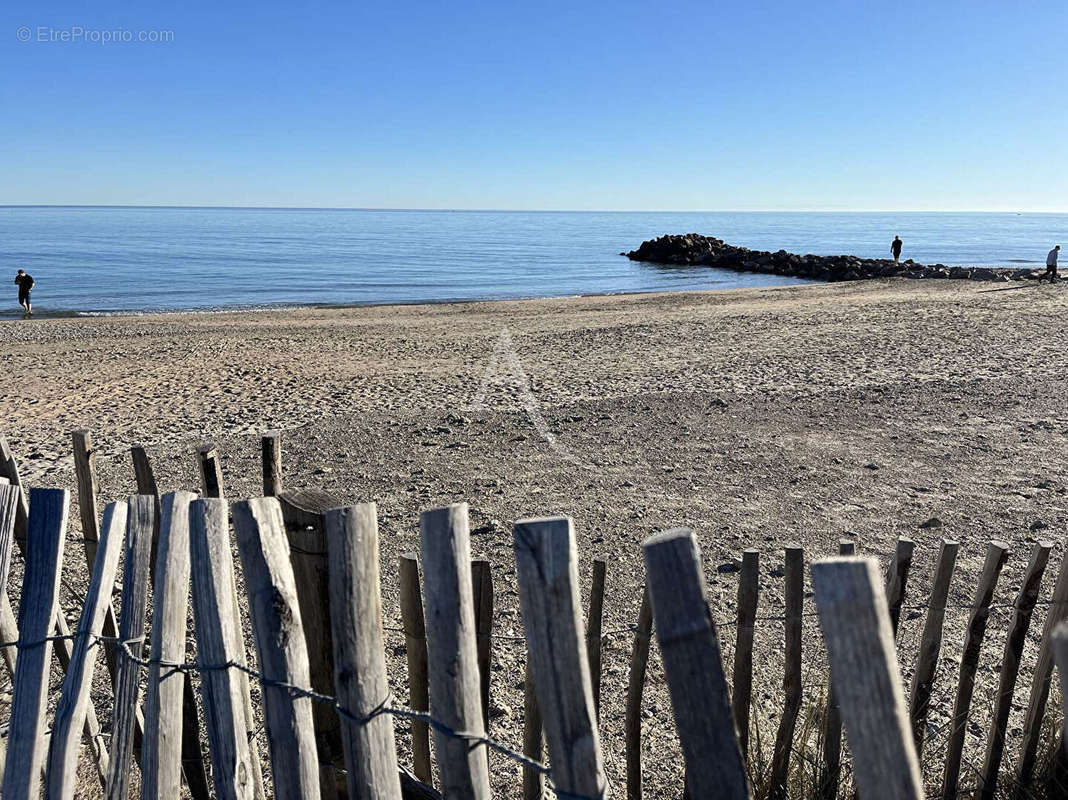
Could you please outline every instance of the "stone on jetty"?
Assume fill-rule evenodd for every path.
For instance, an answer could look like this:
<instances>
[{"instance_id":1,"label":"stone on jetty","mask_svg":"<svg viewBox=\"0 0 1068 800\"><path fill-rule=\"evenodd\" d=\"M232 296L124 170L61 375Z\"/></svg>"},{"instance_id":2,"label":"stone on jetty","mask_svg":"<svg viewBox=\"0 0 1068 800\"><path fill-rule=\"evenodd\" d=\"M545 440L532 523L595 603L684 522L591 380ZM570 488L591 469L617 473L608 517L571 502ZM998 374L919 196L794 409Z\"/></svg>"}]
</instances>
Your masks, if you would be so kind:
<instances>
[{"instance_id":1,"label":"stone on jetty","mask_svg":"<svg viewBox=\"0 0 1068 800\"><path fill-rule=\"evenodd\" d=\"M774 252L758 251L730 245L719 239L694 233L682 235L665 235L642 243L636 250L622 254L635 261L672 265L697 266L712 266L736 271L772 274L828 281L845 281L895 277L917 279L959 279L1006 282L1011 280L1034 279L1041 273L1037 270L948 266L940 264L924 265L911 260L895 263L889 259L864 259L851 255L828 256L792 254L784 250Z\"/></svg>"}]
</instances>

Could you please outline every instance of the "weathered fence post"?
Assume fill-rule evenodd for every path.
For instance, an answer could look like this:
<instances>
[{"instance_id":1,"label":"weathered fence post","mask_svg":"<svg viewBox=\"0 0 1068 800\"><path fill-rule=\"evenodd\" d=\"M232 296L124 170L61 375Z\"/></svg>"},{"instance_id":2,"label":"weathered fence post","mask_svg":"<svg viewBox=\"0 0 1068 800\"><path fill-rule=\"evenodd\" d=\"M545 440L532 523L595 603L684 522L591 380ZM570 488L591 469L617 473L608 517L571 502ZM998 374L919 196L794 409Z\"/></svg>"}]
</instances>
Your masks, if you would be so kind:
<instances>
[{"instance_id":1,"label":"weathered fence post","mask_svg":"<svg viewBox=\"0 0 1068 800\"><path fill-rule=\"evenodd\" d=\"M0 476L0 640L7 642L17 642L18 638L17 626L6 590L11 549L13 544L15 519L17 513L20 491L17 487L11 487L7 477ZM12 683L15 676L17 659L14 644L0 649ZM6 763L6 742L1 742L0 747L0 782Z\"/></svg>"},{"instance_id":2,"label":"weathered fence post","mask_svg":"<svg viewBox=\"0 0 1068 800\"><path fill-rule=\"evenodd\" d=\"M1005 745L1005 733L1009 717L1023 650L1033 611L1038 599L1041 581L1053 543L1038 542L1033 549L1031 558L1014 605L1014 613L1007 636L1002 660L993 718L988 737L983 769L980 799L993 800L997 786L997 780Z\"/></svg>"},{"instance_id":3,"label":"weathered fence post","mask_svg":"<svg viewBox=\"0 0 1068 800\"><path fill-rule=\"evenodd\" d=\"M627 800L641 800L642 795L641 778L641 711L653 623L652 607L647 586L643 586L642 597L632 648L625 712L625 744L627 787Z\"/></svg>"},{"instance_id":4,"label":"weathered fence post","mask_svg":"<svg viewBox=\"0 0 1068 800\"><path fill-rule=\"evenodd\" d=\"M524 673L524 707L523 754L528 758L540 763L543 759L543 727L535 689L530 656L528 647ZM524 765L522 794L523 800L542 800L545 788L545 777L542 771Z\"/></svg>"},{"instance_id":5,"label":"weathered fence post","mask_svg":"<svg viewBox=\"0 0 1068 800\"><path fill-rule=\"evenodd\" d=\"M654 625L659 644L679 737L686 764L686 779L692 795L698 798L717 797L726 800L748 800L751 795L730 706L717 635L706 597L706 585L696 540L690 530L678 529L651 537L643 543L648 586L652 603Z\"/></svg>"},{"instance_id":6,"label":"weathered fence post","mask_svg":"<svg viewBox=\"0 0 1068 800\"><path fill-rule=\"evenodd\" d=\"M334 690L334 649L331 635L329 578L325 536L325 511L344 505L342 501L330 494L317 489L285 491L278 498L284 519L309 661L311 689L330 696ZM341 771L344 761L339 715L330 704L318 703L312 709L320 775L321 793L325 795L346 794L345 777Z\"/></svg>"},{"instance_id":7,"label":"weathered fence post","mask_svg":"<svg viewBox=\"0 0 1068 800\"><path fill-rule=\"evenodd\" d=\"M886 581L886 595L892 630L896 639L900 617L900 613L906 594L906 585L914 550L914 541L906 537L900 537L897 541L893 558L888 569Z\"/></svg>"},{"instance_id":8,"label":"weathered fence post","mask_svg":"<svg viewBox=\"0 0 1068 800\"><path fill-rule=\"evenodd\" d=\"M834 800L838 796L841 768L841 735L842 723L840 710L835 696L833 679L828 675L828 685L822 735L823 739L823 761L820 778L820 797L824 800ZM843 539L839 540L839 556L852 556L855 552L855 544L852 540Z\"/></svg>"},{"instance_id":9,"label":"weathered fence post","mask_svg":"<svg viewBox=\"0 0 1068 800\"><path fill-rule=\"evenodd\" d=\"M77 430L72 433L72 444L80 519L85 557L89 570L93 567L99 534L97 518L97 483L95 473L95 451L92 446L91 435L88 430ZM118 666L116 654L119 646L112 642L105 642L103 648L113 688L117 689ZM109 605L102 628L102 636L113 640L118 634L118 627L113 606ZM142 732L141 719L135 721L135 750L140 748Z\"/></svg>"},{"instance_id":10,"label":"weathered fence post","mask_svg":"<svg viewBox=\"0 0 1068 800\"><path fill-rule=\"evenodd\" d=\"M196 498L192 493L181 491L166 494L162 499L153 599L153 618L151 634L151 652L145 703L145 734L142 752L142 797L148 800L158 797L177 797L180 792L182 768L183 701L185 693L185 673L172 665L183 665L185 658L185 643L188 618L190 571L190 504Z\"/></svg>"},{"instance_id":11,"label":"weathered fence post","mask_svg":"<svg viewBox=\"0 0 1068 800\"><path fill-rule=\"evenodd\" d=\"M188 676L183 682L182 738L181 753L182 769L193 800L212 800L209 787L204 757L200 741L199 717L192 677ZM143 447L135 445L130 448L138 495L150 495L156 499L157 514L162 519L162 505L157 483L148 455ZM159 536L153 544L150 574L155 583Z\"/></svg>"},{"instance_id":12,"label":"weathered fence post","mask_svg":"<svg viewBox=\"0 0 1068 800\"><path fill-rule=\"evenodd\" d=\"M732 677L733 686L732 697L732 712L737 730L743 759L748 760L749 723L752 688L752 654L755 620L758 603L759 585L759 550L748 549L743 552L737 595L736 641Z\"/></svg>"},{"instance_id":13,"label":"weathered fence post","mask_svg":"<svg viewBox=\"0 0 1068 800\"><path fill-rule=\"evenodd\" d=\"M591 583L586 632L586 645L589 663L595 712L598 720L600 719L601 671L602 659L602 645L601 636L603 624L603 610L607 561L603 555L593 558Z\"/></svg>"},{"instance_id":14,"label":"weathered fence post","mask_svg":"<svg viewBox=\"0 0 1068 800\"><path fill-rule=\"evenodd\" d=\"M839 558L816 561L810 569L820 621L826 643L835 692L854 759L854 767L860 796L868 800L921 800L924 796L922 777L909 729L891 625L883 588L875 559Z\"/></svg>"},{"instance_id":15,"label":"weathered fence post","mask_svg":"<svg viewBox=\"0 0 1068 800\"><path fill-rule=\"evenodd\" d=\"M137 490L137 494L154 496L159 497L160 494L150 460L144 447L139 445L132 445L130 450L131 457Z\"/></svg>"},{"instance_id":16,"label":"weathered fence post","mask_svg":"<svg viewBox=\"0 0 1068 800\"><path fill-rule=\"evenodd\" d=\"M1068 618L1068 549L1063 555L1051 603L1044 624L1041 644L1034 668L1028 707L1023 726L1023 743L1020 750L1019 761L1018 782L1022 789L1028 787L1032 781L1042 730L1042 723L1048 698L1053 671L1052 634L1058 623Z\"/></svg>"},{"instance_id":17,"label":"weathered fence post","mask_svg":"<svg viewBox=\"0 0 1068 800\"><path fill-rule=\"evenodd\" d=\"M289 687L307 688L310 683L310 667L285 526L278 500L274 498L255 498L233 504L231 510L247 587L254 634L261 672L265 717L268 729L275 794L279 800L319 800L320 780L310 697L292 695Z\"/></svg>"},{"instance_id":18,"label":"weathered fence post","mask_svg":"<svg viewBox=\"0 0 1068 800\"><path fill-rule=\"evenodd\" d=\"M205 498L224 499L220 456L214 444L207 443L198 448L197 452L202 484L202 493ZM248 744L252 753L253 774L257 799L264 796L259 748L253 738ZM244 698L245 726L250 731L256 727L250 697L246 691ZM234 589L231 593L232 601L232 613L234 620L241 621L240 607L238 602L235 579ZM239 663L243 666L247 663L243 645L238 654ZM227 540L229 540L229 526L224 526Z\"/></svg>"},{"instance_id":19,"label":"weathered fence post","mask_svg":"<svg viewBox=\"0 0 1068 800\"><path fill-rule=\"evenodd\" d=\"M0 487L0 639L6 642L16 642L18 638L17 625L7 592L11 552L14 544L16 519L22 494L20 487L10 485L6 478L2 478L3 483ZM12 681L14 680L17 659L15 645L3 648L3 657Z\"/></svg>"},{"instance_id":20,"label":"weathered fence post","mask_svg":"<svg viewBox=\"0 0 1068 800\"><path fill-rule=\"evenodd\" d=\"M123 600L119 626L118 669L115 692L115 707L107 793L108 800L126 800L134 755L134 741L142 667L141 662L145 633L151 551L152 542L157 526L155 499L149 496L135 495L129 498L123 582Z\"/></svg>"},{"instance_id":21,"label":"weathered fence post","mask_svg":"<svg viewBox=\"0 0 1068 800\"><path fill-rule=\"evenodd\" d=\"M802 699L802 621L804 590L804 562L803 551L800 546L787 546L785 550L785 579L784 583L785 607L784 687L785 703L775 743L771 769L771 798L776 799L786 798L790 759L793 748L793 738Z\"/></svg>"},{"instance_id":22,"label":"weathered fence post","mask_svg":"<svg viewBox=\"0 0 1068 800\"><path fill-rule=\"evenodd\" d=\"M424 575L426 628L429 660L429 688L431 711L434 717L452 730L483 735L475 624L473 604L467 505L463 503L423 512L419 517ZM434 730L435 747L443 795L461 800L489 798L490 792L486 747Z\"/></svg>"},{"instance_id":23,"label":"weathered fence post","mask_svg":"<svg viewBox=\"0 0 1068 800\"><path fill-rule=\"evenodd\" d=\"M11 554L14 543L15 526L21 494L21 488L9 485L5 480L4 485L0 485L0 588L6 592L7 581L9 572Z\"/></svg>"},{"instance_id":24,"label":"weathered fence post","mask_svg":"<svg viewBox=\"0 0 1068 800\"><path fill-rule=\"evenodd\" d=\"M925 622L910 691L909 706L910 722L914 744L918 757L922 752L926 730L926 723L930 701L941 645L946 606L959 546L957 542L943 539L938 558Z\"/></svg>"},{"instance_id":25,"label":"weathered fence post","mask_svg":"<svg viewBox=\"0 0 1068 800\"><path fill-rule=\"evenodd\" d=\"M9 485L19 488L13 536L16 544L25 557L27 550L27 537L29 502L21 483L16 459L11 453L4 437L0 434L0 477L7 478ZM92 749L98 777L102 786L106 785L108 762L108 756L94 708L90 705L86 714L85 737ZM55 617L54 632L57 637L54 650L61 667L66 673L73 650L70 630L64 613L59 609ZM13 628L18 624L14 622L14 613L11 609L9 600L5 590L0 596L0 619L6 627ZM5 652L4 657L10 668L15 669L16 653L11 650ZM10 641L17 639L18 635L4 636Z\"/></svg>"},{"instance_id":26,"label":"weathered fence post","mask_svg":"<svg viewBox=\"0 0 1068 800\"><path fill-rule=\"evenodd\" d=\"M1051 650L1059 672L1061 687L1068 687L1068 623L1060 623L1051 634ZM1061 749L1060 758L1068 761L1068 691L1062 691L1063 721L1061 735Z\"/></svg>"},{"instance_id":27,"label":"weathered fence post","mask_svg":"<svg viewBox=\"0 0 1068 800\"><path fill-rule=\"evenodd\" d=\"M16 519L14 531L15 538L21 549L24 549L26 534L29 505L25 492L23 491L16 459L11 452L4 436L0 433L0 476L7 478L10 484L20 488L20 496L16 513Z\"/></svg>"},{"instance_id":28,"label":"weathered fence post","mask_svg":"<svg viewBox=\"0 0 1068 800\"><path fill-rule=\"evenodd\" d=\"M261 455L263 486L264 496L277 496L281 494L283 489L282 466L282 444L280 431L269 431L261 437Z\"/></svg>"},{"instance_id":29,"label":"weathered fence post","mask_svg":"<svg viewBox=\"0 0 1068 800\"><path fill-rule=\"evenodd\" d=\"M46 754L46 709L48 697L48 677L51 659L53 622L56 616L69 505L69 491L56 489L32 489L30 511L28 519L26 561L19 617L19 647L11 710L2 796L7 800L36 800L39 794L42 767Z\"/></svg>"},{"instance_id":30,"label":"weathered fence post","mask_svg":"<svg viewBox=\"0 0 1068 800\"><path fill-rule=\"evenodd\" d=\"M192 502L190 513L190 543L193 591L192 595L199 664L202 668L234 663L243 666L245 662L243 639L239 619L229 612L234 606L235 583L226 502L220 499L204 499ZM201 674L201 689L215 789L219 800L252 800L263 797L261 770L257 754L250 746L246 721L246 707L250 707L248 675L236 668L206 669Z\"/></svg>"},{"instance_id":31,"label":"weathered fence post","mask_svg":"<svg viewBox=\"0 0 1068 800\"><path fill-rule=\"evenodd\" d=\"M0 637L5 642L18 642L18 625L6 589L0 593ZM17 647L14 643L3 648L3 659L8 671L10 678L13 684L17 662Z\"/></svg>"},{"instance_id":32,"label":"weathered fence post","mask_svg":"<svg viewBox=\"0 0 1068 800\"><path fill-rule=\"evenodd\" d=\"M990 606L998 577L1008 555L1008 545L998 541L988 543L986 559L979 580L967 629L961 661L958 687L947 747L942 795L944 800L953 800L957 797L961 760L968 717L983 638L986 630Z\"/></svg>"},{"instance_id":33,"label":"weathered fence post","mask_svg":"<svg viewBox=\"0 0 1068 800\"><path fill-rule=\"evenodd\" d=\"M552 781L557 789L567 794L598 798L604 796L608 788L603 766L582 623L576 547L572 519L564 517L522 520L515 524L514 541L521 609L535 688L550 756Z\"/></svg>"},{"instance_id":34,"label":"weathered fence post","mask_svg":"<svg viewBox=\"0 0 1068 800\"><path fill-rule=\"evenodd\" d=\"M341 723L349 797L400 800L401 795L392 716L376 712L389 697L382 629L377 512L374 504L365 504L329 511L326 516L326 542L329 553L331 608L337 702L344 708L364 721L356 722L343 716Z\"/></svg>"},{"instance_id":35,"label":"weathered fence post","mask_svg":"<svg viewBox=\"0 0 1068 800\"><path fill-rule=\"evenodd\" d=\"M92 446L90 432L86 430L77 430L72 433L73 453L79 510L87 561L90 568L95 561L95 551L99 537L97 500L98 488L95 473L95 450Z\"/></svg>"},{"instance_id":36,"label":"weathered fence post","mask_svg":"<svg viewBox=\"0 0 1068 800\"><path fill-rule=\"evenodd\" d=\"M225 496L222 487L222 475L220 458L216 446L212 443L205 443L197 448L197 453L201 476L204 497L211 498L221 498Z\"/></svg>"},{"instance_id":37,"label":"weathered fence post","mask_svg":"<svg viewBox=\"0 0 1068 800\"><path fill-rule=\"evenodd\" d=\"M476 640L480 681L480 692L484 729L489 732L492 643L492 634L494 599L491 563L487 560L474 560L471 565L472 571L473 605L475 614Z\"/></svg>"},{"instance_id":38,"label":"weathered fence post","mask_svg":"<svg viewBox=\"0 0 1068 800\"><path fill-rule=\"evenodd\" d=\"M45 797L49 800L71 800L75 795L80 740L87 714L96 661L91 652L101 632L105 615L110 607L110 600L127 524L127 503L111 503L105 510L101 535L72 654L52 728L46 776Z\"/></svg>"},{"instance_id":39,"label":"weathered fence post","mask_svg":"<svg viewBox=\"0 0 1068 800\"><path fill-rule=\"evenodd\" d=\"M408 669L409 695L409 705L414 711L429 712L427 643L419 576L419 565L415 552L400 556L399 583L400 603L405 640ZM413 759L413 771L417 778L428 785L433 786L429 741L429 725L421 720L413 720L411 724Z\"/></svg>"}]
</instances>

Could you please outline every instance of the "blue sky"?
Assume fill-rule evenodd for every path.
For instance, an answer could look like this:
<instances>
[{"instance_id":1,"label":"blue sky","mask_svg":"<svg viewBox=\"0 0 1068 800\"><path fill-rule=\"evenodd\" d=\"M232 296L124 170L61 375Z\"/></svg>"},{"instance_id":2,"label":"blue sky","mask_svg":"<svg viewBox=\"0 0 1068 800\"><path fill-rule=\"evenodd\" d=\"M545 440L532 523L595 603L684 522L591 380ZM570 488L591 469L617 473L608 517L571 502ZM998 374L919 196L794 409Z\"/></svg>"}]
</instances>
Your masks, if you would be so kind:
<instances>
[{"instance_id":1,"label":"blue sky","mask_svg":"<svg viewBox=\"0 0 1068 800\"><path fill-rule=\"evenodd\" d=\"M0 11L0 204L148 204L550 209L835 209L1068 211L1068 4L1061 0L1011 2L982 0L649 2L286 2L4 2ZM83 40L106 31L166 31L173 41L103 43ZM82 41L46 41L81 30Z\"/></svg>"}]
</instances>

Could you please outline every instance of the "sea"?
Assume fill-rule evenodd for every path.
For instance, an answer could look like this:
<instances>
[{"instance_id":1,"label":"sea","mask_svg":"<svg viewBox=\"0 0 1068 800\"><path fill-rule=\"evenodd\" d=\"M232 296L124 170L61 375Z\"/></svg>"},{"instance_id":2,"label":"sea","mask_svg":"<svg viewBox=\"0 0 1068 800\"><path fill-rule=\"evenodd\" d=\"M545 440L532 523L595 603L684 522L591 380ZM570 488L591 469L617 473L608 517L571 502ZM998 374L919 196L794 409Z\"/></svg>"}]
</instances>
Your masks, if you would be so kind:
<instances>
[{"instance_id":1,"label":"sea","mask_svg":"<svg viewBox=\"0 0 1068 800\"><path fill-rule=\"evenodd\" d=\"M905 259L950 265L1039 267L1053 244L1068 240L1068 214L1006 213L669 212L566 212L150 207L0 206L0 275L9 272L9 303L0 294L0 316L19 316L14 272L21 267L35 277L34 315L101 315L280 307L418 303L754 287L803 283L800 279L696 267L675 267L632 262L619 254L664 233L697 232L753 249L887 258L892 237L902 236Z\"/></svg>"}]
</instances>

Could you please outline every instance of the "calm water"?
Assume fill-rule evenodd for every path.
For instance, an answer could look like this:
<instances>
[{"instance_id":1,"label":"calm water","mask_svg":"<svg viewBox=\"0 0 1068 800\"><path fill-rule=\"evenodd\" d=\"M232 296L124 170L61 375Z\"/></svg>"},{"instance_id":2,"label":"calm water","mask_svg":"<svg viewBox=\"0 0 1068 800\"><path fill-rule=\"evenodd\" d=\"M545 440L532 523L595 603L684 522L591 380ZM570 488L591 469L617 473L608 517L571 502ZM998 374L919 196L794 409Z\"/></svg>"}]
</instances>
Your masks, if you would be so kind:
<instances>
[{"instance_id":1,"label":"calm water","mask_svg":"<svg viewBox=\"0 0 1068 800\"><path fill-rule=\"evenodd\" d=\"M894 233L905 241L905 256L924 262L972 265L1040 265L1052 244L1068 238L1068 214L753 213L460 212L174 208L0 207L0 276L22 267L36 278L35 312L46 313L99 313L320 304L391 303L742 287L796 283L795 279L700 268L669 268L631 262L617 254L659 234L696 231L754 249L885 257ZM7 301L0 300L0 315L17 315L16 290L12 283Z\"/></svg>"}]
</instances>

